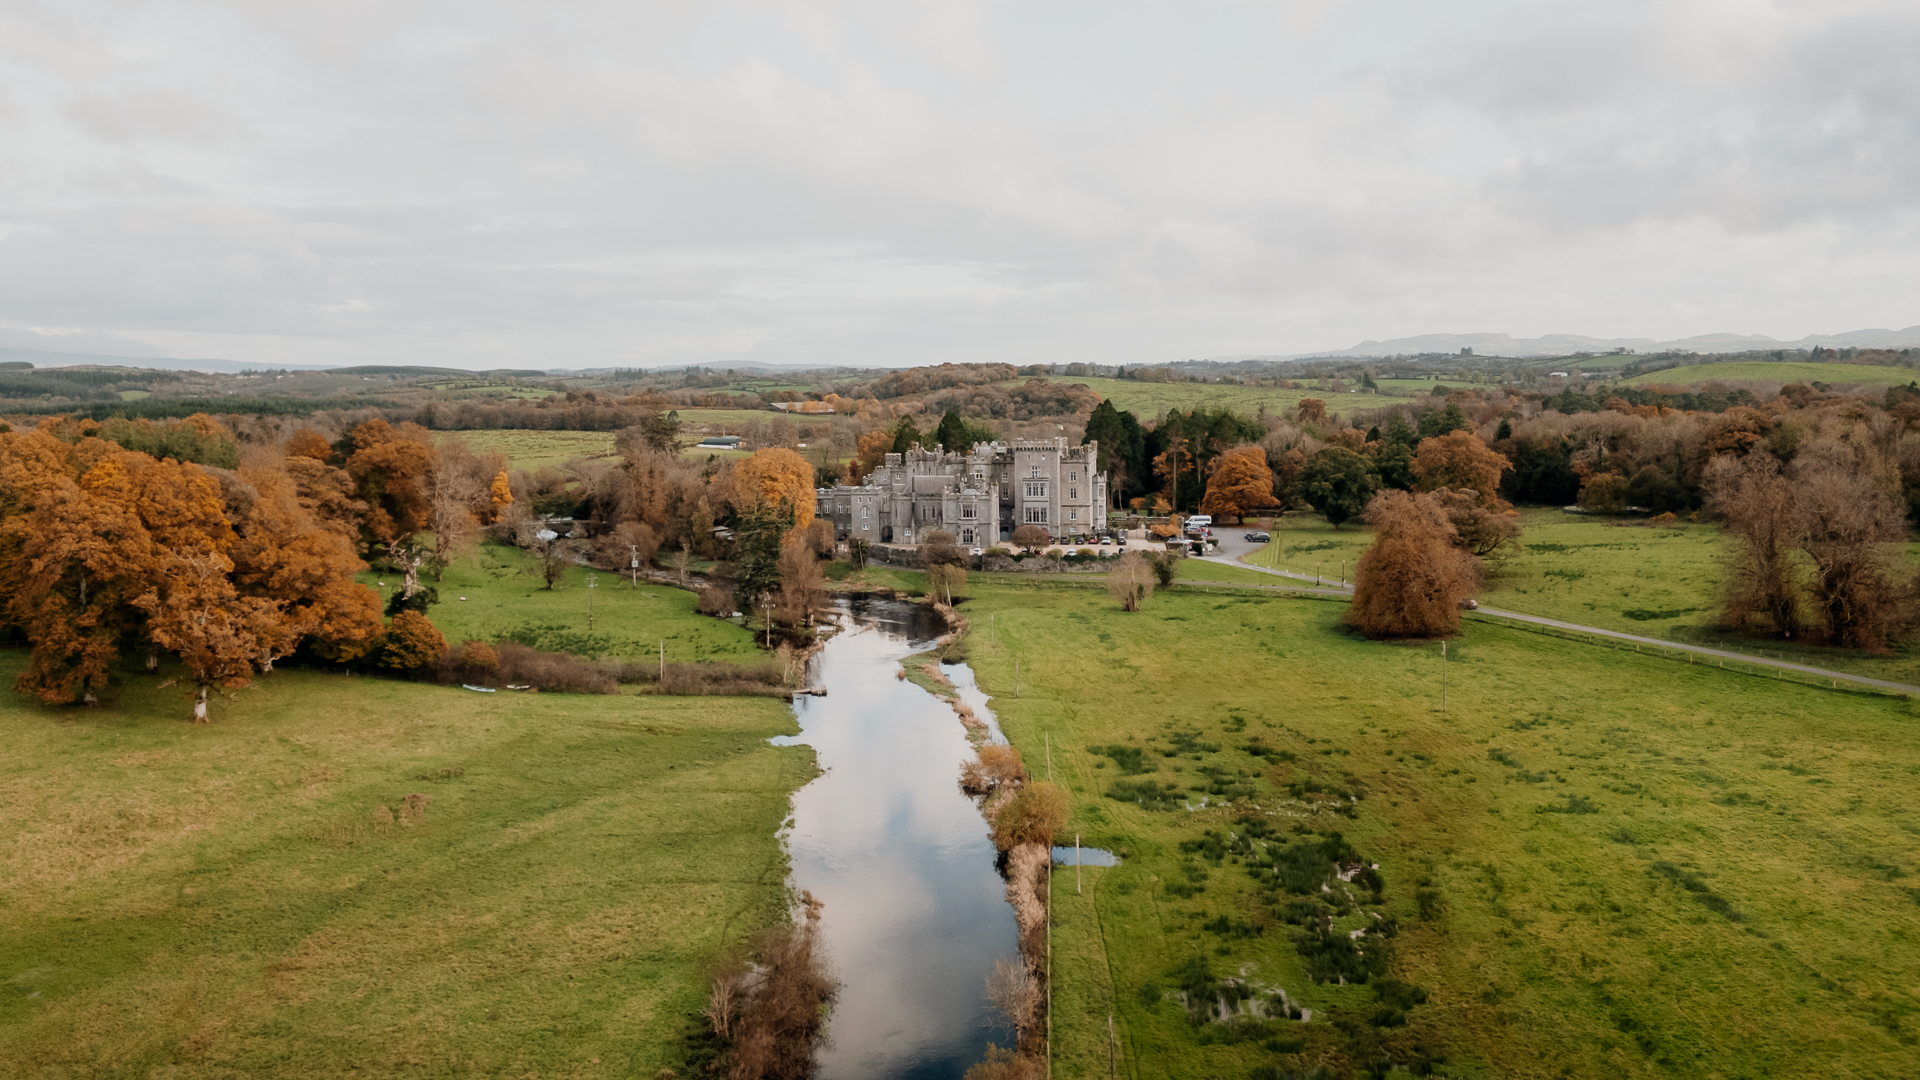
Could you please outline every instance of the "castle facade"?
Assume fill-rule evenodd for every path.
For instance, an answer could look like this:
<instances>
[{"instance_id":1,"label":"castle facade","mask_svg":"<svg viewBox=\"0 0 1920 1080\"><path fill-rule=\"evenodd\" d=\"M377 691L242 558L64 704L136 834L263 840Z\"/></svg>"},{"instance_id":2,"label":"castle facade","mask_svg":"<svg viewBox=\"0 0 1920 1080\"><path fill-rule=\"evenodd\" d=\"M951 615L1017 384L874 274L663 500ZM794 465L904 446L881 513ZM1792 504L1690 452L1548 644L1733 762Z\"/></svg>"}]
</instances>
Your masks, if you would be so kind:
<instances>
[{"instance_id":1,"label":"castle facade","mask_svg":"<svg viewBox=\"0 0 1920 1080\"><path fill-rule=\"evenodd\" d=\"M952 534L963 547L983 547L1009 540L1014 529L1023 524L1041 525L1055 537L1081 536L1104 530L1107 524L1107 476L1097 470L1097 443L1071 447L1062 440L981 443L964 453L915 448L904 454L892 454L859 485L817 489L817 516L832 521L837 539L910 544L936 528Z\"/></svg>"}]
</instances>

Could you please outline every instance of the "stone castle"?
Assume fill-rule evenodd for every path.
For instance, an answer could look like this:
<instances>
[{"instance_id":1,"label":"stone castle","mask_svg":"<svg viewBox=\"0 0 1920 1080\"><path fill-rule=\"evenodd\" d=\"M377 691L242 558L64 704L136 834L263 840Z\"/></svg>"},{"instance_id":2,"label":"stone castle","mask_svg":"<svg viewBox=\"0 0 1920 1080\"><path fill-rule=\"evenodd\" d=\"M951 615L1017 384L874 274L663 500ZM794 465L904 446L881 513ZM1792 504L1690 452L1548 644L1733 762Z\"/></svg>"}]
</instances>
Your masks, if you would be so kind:
<instances>
[{"instance_id":1,"label":"stone castle","mask_svg":"<svg viewBox=\"0 0 1920 1080\"><path fill-rule=\"evenodd\" d=\"M1107 477L1097 470L1097 443L1070 447L1062 440L981 443L965 454L915 448L904 454L888 454L862 485L817 489L817 515L834 523L836 539L912 545L934 528L949 532L964 547L983 547L1009 540L1014 529L1023 524L1043 525L1055 538L1082 536L1107 528Z\"/></svg>"}]
</instances>

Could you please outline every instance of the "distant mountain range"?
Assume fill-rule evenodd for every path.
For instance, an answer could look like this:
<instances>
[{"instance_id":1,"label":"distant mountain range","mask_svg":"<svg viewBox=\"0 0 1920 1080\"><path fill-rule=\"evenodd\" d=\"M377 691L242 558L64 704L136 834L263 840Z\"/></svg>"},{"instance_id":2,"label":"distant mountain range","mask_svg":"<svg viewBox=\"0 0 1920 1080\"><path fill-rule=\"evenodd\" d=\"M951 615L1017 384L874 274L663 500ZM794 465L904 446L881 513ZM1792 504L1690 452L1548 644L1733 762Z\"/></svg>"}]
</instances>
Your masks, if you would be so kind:
<instances>
[{"instance_id":1,"label":"distant mountain range","mask_svg":"<svg viewBox=\"0 0 1920 1080\"><path fill-rule=\"evenodd\" d=\"M1462 348L1472 348L1474 355L1513 358L1566 356L1577 353L1609 353L1621 348L1641 354L1674 351L1710 354L1775 349L1810 349L1816 346L1839 348L1920 348L1920 324L1899 330L1869 329L1833 335L1811 335L1791 342L1760 335L1710 334L1664 341L1647 338L1601 338L1560 333L1536 338L1518 338L1502 333L1429 334L1386 340L1366 340L1348 349L1283 355L1214 357L1208 359L1222 361L1265 359L1282 360L1337 357L1373 358L1436 353L1458 354Z\"/></svg>"},{"instance_id":2,"label":"distant mountain range","mask_svg":"<svg viewBox=\"0 0 1920 1080\"><path fill-rule=\"evenodd\" d=\"M1775 349L1920 347L1920 324L1899 330L1871 329L1785 341L1762 335L1710 334L1665 341L1648 338L1600 338L1566 333L1519 339L1504 333L1429 334L1383 340L1365 340L1347 349L1287 354L1245 354L1205 357L1203 362L1280 361L1331 358L1374 358L1427 354L1457 354L1469 347L1474 355L1505 358L1558 357L1581 353L1605 354L1621 349L1643 354L1671 351L1716 354ZM208 358L192 359L168 357L144 343L102 335L53 336L0 328L0 362L25 362L41 368L88 365L230 373L251 370L346 370L341 364L267 363ZM686 367L766 373L824 370L829 367L748 360L647 366L646 370L678 370ZM616 369L608 365L579 369L547 368L548 373L605 373Z\"/></svg>"}]
</instances>

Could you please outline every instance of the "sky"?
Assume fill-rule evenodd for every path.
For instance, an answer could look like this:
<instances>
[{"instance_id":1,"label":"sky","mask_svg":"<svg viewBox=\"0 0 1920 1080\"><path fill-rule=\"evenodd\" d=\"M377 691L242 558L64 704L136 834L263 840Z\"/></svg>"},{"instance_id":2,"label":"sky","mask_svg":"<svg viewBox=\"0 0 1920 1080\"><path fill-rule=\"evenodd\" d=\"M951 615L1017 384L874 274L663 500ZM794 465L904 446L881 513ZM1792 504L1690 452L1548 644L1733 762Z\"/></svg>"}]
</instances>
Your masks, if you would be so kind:
<instances>
[{"instance_id":1,"label":"sky","mask_svg":"<svg viewBox=\"0 0 1920 1080\"><path fill-rule=\"evenodd\" d=\"M1670 338L1723 331L1783 338L1920 322L1920 3L1746 0L1210 3L1046 2L546 2L370 0L0 0L0 337L5 343L281 363L405 363L553 368L698 364L1155 363L1208 356L1299 353L1412 334L1488 332Z\"/></svg>"}]
</instances>

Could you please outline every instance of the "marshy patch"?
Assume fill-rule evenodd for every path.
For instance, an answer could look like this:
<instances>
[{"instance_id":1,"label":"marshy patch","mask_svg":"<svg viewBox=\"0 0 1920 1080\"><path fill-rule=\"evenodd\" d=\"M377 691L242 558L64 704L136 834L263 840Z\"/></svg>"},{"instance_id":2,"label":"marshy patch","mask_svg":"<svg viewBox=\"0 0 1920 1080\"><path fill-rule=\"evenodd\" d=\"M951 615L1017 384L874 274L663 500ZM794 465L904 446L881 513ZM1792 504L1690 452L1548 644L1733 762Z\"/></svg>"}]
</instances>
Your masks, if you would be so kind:
<instances>
[{"instance_id":1,"label":"marshy patch","mask_svg":"<svg viewBox=\"0 0 1920 1080\"><path fill-rule=\"evenodd\" d=\"M1106 797L1123 802L1131 802L1148 810L1168 811L1180 808L1184 803L1183 790L1178 785L1150 780L1140 781L1121 780L1116 782L1107 789Z\"/></svg>"}]
</instances>

